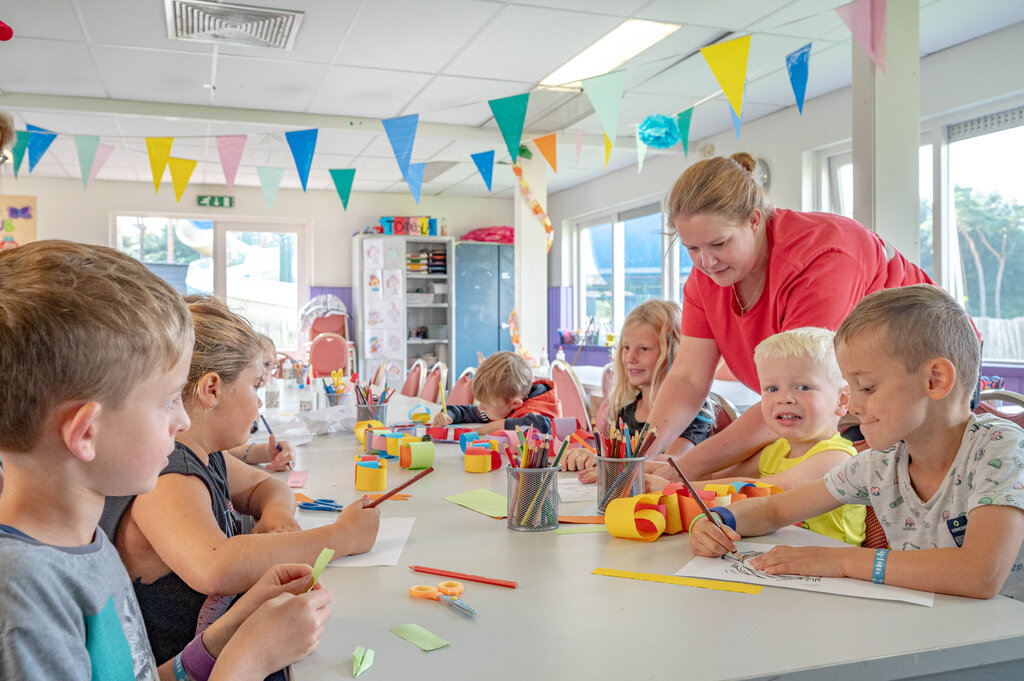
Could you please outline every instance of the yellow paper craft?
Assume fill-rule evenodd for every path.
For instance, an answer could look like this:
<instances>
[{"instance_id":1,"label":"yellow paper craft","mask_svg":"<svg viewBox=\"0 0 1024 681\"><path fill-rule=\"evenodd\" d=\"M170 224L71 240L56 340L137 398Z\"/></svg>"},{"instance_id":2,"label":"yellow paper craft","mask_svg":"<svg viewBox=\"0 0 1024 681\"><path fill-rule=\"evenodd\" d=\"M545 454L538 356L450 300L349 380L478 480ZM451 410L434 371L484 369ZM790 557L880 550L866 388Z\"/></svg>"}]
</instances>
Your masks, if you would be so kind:
<instances>
[{"instance_id":1,"label":"yellow paper craft","mask_svg":"<svg viewBox=\"0 0 1024 681\"><path fill-rule=\"evenodd\" d=\"M492 469L492 458L490 449L478 448L469 448L464 457L464 467L466 472L471 473L489 473Z\"/></svg>"},{"instance_id":2,"label":"yellow paper craft","mask_svg":"<svg viewBox=\"0 0 1024 681\"><path fill-rule=\"evenodd\" d=\"M634 497L614 499L608 505L605 511L605 523L609 532L612 536L649 542L655 540L666 530L666 519L664 515L655 509L646 509L636 510L636 506L640 503L658 505L661 494L653 493L640 495ZM655 530L642 529L636 520L645 520L653 524Z\"/></svg>"},{"instance_id":3,"label":"yellow paper craft","mask_svg":"<svg viewBox=\"0 0 1024 681\"><path fill-rule=\"evenodd\" d=\"M365 444L365 433L368 428L373 428L382 429L385 425L377 420L369 420L367 421L361 421L356 424L355 429L355 434L360 444Z\"/></svg>"},{"instance_id":4,"label":"yellow paper craft","mask_svg":"<svg viewBox=\"0 0 1024 681\"><path fill-rule=\"evenodd\" d=\"M405 438L389 437L387 440L386 450L388 455L397 458L400 456L401 447L405 442Z\"/></svg>"},{"instance_id":5,"label":"yellow paper craft","mask_svg":"<svg viewBox=\"0 0 1024 681\"><path fill-rule=\"evenodd\" d=\"M387 468L385 460L380 460L376 462L357 462L355 465L355 486L358 491L380 491L386 488L386 478Z\"/></svg>"},{"instance_id":6,"label":"yellow paper craft","mask_svg":"<svg viewBox=\"0 0 1024 681\"><path fill-rule=\"evenodd\" d=\"M708 484L703 487L707 491L713 491L718 496L727 496L733 494L735 490L732 484Z\"/></svg>"},{"instance_id":7,"label":"yellow paper craft","mask_svg":"<svg viewBox=\"0 0 1024 681\"><path fill-rule=\"evenodd\" d=\"M666 520L665 533L670 534L676 534L686 529L683 525L682 520L682 511L678 494L672 493L659 496L658 504L664 504L666 508L665 518Z\"/></svg>"},{"instance_id":8,"label":"yellow paper craft","mask_svg":"<svg viewBox=\"0 0 1024 681\"><path fill-rule=\"evenodd\" d=\"M591 573L597 575L631 579L711 589L716 590L752 594L760 593L763 586L698 578L654 574L602 568L597 568Z\"/></svg>"},{"instance_id":9,"label":"yellow paper craft","mask_svg":"<svg viewBox=\"0 0 1024 681\"><path fill-rule=\"evenodd\" d=\"M413 470L424 469L434 464L435 454L435 447L433 442L427 441L413 441L402 445L399 457L399 465L403 468Z\"/></svg>"}]
</instances>

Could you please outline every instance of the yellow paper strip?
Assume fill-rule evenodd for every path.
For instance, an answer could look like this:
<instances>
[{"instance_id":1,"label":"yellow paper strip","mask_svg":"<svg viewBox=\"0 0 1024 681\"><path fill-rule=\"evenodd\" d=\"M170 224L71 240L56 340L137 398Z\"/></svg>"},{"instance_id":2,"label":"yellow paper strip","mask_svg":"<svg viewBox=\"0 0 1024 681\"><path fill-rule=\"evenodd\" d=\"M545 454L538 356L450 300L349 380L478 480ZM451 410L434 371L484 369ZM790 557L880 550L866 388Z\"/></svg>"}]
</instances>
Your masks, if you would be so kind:
<instances>
[{"instance_id":1,"label":"yellow paper strip","mask_svg":"<svg viewBox=\"0 0 1024 681\"><path fill-rule=\"evenodd\" d=\"M591 573L597 575L632 579L687 586L723 591L753 594L761 593L762 586L707 579L654 574L602 568L597 568Z\"/></svg>"}]
</instances>

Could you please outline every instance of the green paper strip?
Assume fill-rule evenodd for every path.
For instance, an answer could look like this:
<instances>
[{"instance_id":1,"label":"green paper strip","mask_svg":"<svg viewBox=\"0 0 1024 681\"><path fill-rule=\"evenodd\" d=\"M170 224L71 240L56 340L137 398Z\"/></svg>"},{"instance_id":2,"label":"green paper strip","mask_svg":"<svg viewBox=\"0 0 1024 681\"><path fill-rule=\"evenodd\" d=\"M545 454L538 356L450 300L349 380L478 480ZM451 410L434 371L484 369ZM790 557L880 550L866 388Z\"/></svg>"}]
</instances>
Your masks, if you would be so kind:
<instances>
[{"instance_id":1,"label":"green paper strip","mask_svg":"<svg viewBox=\"0 0 1024 681\"><path fill-rule=\"evenodd\" d=\"M435 448L433 442L410 442L408 445L410 449L410 461L409 470L417 470L426 468L433 465L435 457Z\"/></svg>"},{"instance_id":2,"label":"green paper strip","mask_svg":"<svg viewBox=\"0 0 1024 681\"><path fill-rule=\"evenodd\" d=\"M603 533L607 531L605 525L593 524L585 524L581 525L573 525L564 527L560 527L554 530L554 534L572 534L595 533Z\"/></svg>"},{"instance_id":3,"label":"green paper strip","mask_svg":"<svg viewBox=\"0 0 1024 681\"><path fill-rule=\"evenodd\" d=\"M324 547L316 560L311 573L313 580L307 591L310 591L314 587L324 571L329 562L334 558L335 550Z\"/></svg>"},{"instance_id":4,"label":"green paper strip","mask_svg":"<svg viewBox=\"0 0 1024 681\"><path fill-rule=\"evenodd\" d=\"M441 638L417 624L405 624L390 630L395 634L426 651L430 651L450 645L451 643Z\"/></svg>"},{"instance_id":5,"label":"green paper strip","mask_svg":"<svg viewBox=\"0 0 1024 681\"><path fill-rule=\"evenodd\" d=\"M503 518L507 516L508 501L506 497L486 489L478 489L444 497L446 500L494 518Z\"/></svg>"},{"instance_id":6,"label":"green paper strip","mask_svg":"<svg viewBox=\"0 0 1024 681\"><path fill-rule=\"evenodd\" d=\"M373 664L375 652L373 649L365 649L361 646L355 648L353 655L353 678L357 677L369 668Z\"/></svg>"}]
</instances>

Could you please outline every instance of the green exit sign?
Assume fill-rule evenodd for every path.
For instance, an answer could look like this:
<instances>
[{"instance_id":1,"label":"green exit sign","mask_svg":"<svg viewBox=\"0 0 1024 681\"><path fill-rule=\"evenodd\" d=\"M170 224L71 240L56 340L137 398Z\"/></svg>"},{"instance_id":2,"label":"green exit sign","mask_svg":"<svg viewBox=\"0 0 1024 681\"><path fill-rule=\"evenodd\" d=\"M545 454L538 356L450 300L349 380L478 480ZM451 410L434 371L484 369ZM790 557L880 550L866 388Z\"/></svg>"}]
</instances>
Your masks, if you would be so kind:
<instances>
[{"instance_id":1,"label":"green exit sign","mask_svg":"<svg viewBox=\"0 0 1024 681\"><path fill-rule=\"evenodd\" d=\"M210 207L233 207L234 203L232 196L199 195L197 198L199 206Z\"/></svg>"}]
</instances>

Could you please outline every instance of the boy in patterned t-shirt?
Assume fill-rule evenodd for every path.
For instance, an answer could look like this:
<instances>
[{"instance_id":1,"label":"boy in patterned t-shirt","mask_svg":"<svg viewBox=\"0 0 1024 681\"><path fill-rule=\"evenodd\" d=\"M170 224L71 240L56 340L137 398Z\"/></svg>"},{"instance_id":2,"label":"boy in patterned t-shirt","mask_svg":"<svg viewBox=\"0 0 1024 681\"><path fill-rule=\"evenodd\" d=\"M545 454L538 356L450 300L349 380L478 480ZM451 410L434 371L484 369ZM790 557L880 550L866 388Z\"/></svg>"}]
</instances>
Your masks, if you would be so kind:
<instances>
[{"instance_id":1,"label":"boy in patterned t-shirt","mask_svg":"<svg viewBox=\"0 0 1024 681\"><path fill-rule=\"evenodd\" d=\"M850 412L861 419L861 430L871 448L832 470L822 480L774 497L746 500L714 512L728 525L725 535L706 519L696 522L691 532L691 547L698 556L722 555L743 535L760 535L845 503L871 504L895 553L886 549L777 547L750 562L767 573L856 578L923 590L981 598L1001 594L1024 601L1024 512L1024 429L991 415L974 416L968 407L980 366L980 343L968 317L952 297L935 286L917 285L880 291L865 297L844 321L835 338L838 361L851 390Z\"/></svg>"}]
</instances>

